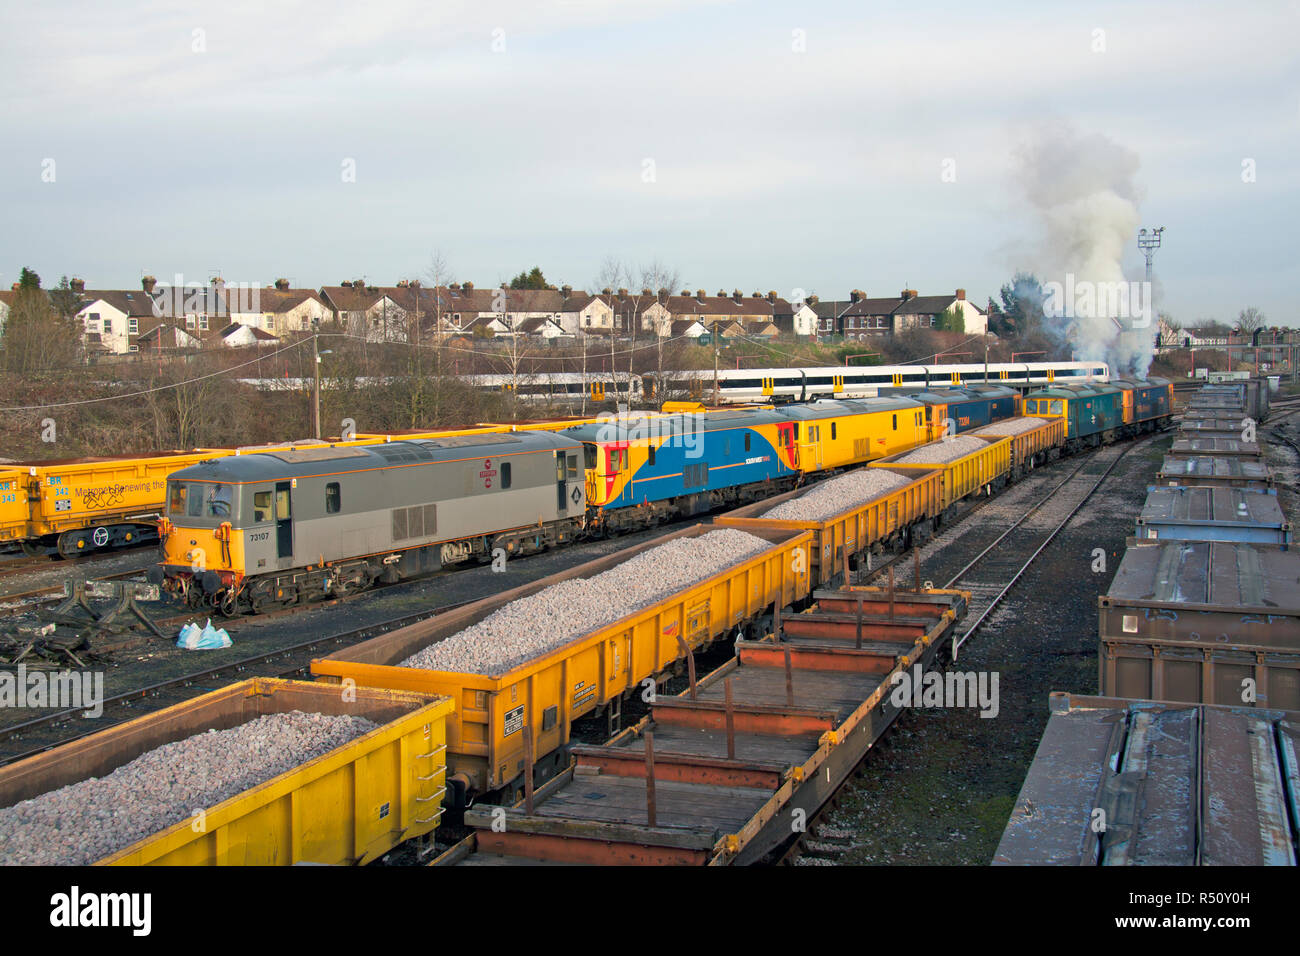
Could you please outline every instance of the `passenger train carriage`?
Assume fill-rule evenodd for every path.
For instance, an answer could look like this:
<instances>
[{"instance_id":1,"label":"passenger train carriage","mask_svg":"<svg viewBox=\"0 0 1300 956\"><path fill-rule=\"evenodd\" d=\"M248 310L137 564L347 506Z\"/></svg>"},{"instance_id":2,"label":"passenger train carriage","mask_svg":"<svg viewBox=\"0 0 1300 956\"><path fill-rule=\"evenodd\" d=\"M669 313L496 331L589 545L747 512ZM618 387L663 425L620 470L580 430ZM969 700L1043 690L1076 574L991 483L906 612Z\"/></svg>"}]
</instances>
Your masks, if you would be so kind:
<instances>
[{"instance_id":1,"label":"passenger train carriage","mask_svg":"<svg viewBox=\"0 0 1300 956\"><path fill-rule=\"evenodd\" d=\"M1108 382L1109 368L1103 361L1012 363L873 366L843 366L755 369L721 369L717 374L719 403L788 402L810 401L819 397L839 399L865 398L897 394L896 390L930 390L986 384L1002 386L1022 391L1061 382ZM690 394L711 401L715 374L712 370L663 372L665 392Z\"/></svg>"}]
</instances>

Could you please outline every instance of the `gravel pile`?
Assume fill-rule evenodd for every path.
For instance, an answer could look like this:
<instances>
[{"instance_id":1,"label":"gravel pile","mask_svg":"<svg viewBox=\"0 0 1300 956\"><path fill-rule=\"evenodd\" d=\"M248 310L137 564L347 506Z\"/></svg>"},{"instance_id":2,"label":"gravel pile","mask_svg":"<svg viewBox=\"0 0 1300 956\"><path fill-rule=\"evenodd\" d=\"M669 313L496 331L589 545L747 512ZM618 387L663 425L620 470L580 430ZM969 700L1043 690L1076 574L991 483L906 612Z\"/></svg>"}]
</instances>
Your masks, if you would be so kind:
<instances>
[{"instance_id":1,"label":"gravel pile","mask_svg":"<svg viewBox=\"0 0 1300 956\"><path fill-rule=\"evenodd\" d=\"M1044 420L1039 418L1010 418L978 429L980 435L992 435L1003 436L1016 435L1033 429L1041 425Z\"/></svg>"},{"instance_id":2,"label":"gravel pile","mask_svg":"<svg viewBox=\"0 0 1300 956\"><path fill-rule=\"evenodd\" d=\"M589 578L563 581L501 607L481 621L408 657L400 666L485 675L501 674L573 639L608 624L771 547L767 540L733 529L720 529L695 537L679 538L641 553L619 565Z\"/></svg>"},{"instance_id":3,"label":"gravel pile","mask_svg":"<svg viewBox=\"0 0 1300 956\"><path fill-rule=\"evenodd\" d=\"M948 463L986 447L988 443L978 438L970 436L959 435L927 445L895 460L892 464L913 464Z\"/></svg>"},{"instance_id":4,"label":"gravel pile","mask_svg":"<svg viewBox=\"0 0 1300 956\"><path fill-rule=\"evenodd\" d=\"M226 731L213 730L158 747L101 778L90 778L0 810L0 865L87 865L192 816L193 811L210 807L296 767L378 727L367 718L294 712L266 715Z\"/></svg>"},{"instance_id":5,"label":"gravel pile","mask_svg":"<svg viewBox=\"0 0 1300 956\"><path fill-rule=\"evenodd\" d=\"M883 469L862 469L816 485L802 496L784 502L766 512L763 517L777 520L822 521L855 507L908 483L909 479Z\"/></svg>"}]
</instances>

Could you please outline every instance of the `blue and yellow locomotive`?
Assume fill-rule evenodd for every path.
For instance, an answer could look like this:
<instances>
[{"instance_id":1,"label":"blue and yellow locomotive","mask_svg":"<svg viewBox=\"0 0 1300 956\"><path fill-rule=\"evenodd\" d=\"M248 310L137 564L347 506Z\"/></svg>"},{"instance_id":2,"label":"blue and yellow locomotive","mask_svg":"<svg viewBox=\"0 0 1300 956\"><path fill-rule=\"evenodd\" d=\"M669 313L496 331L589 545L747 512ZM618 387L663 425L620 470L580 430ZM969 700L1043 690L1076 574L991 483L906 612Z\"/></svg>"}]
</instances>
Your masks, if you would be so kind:
<instances>
[{"instance_id":1,"label":"blue and yellow locomotive","mask_svg":"<svg viewBox=\"0 0 1300 956\"><path fill-rule=\"evenodd\" d=\"M1059 417L1065 419L1066 431L1064 450L1068 453L1114 441L1120 438L1169 427L1172 421L1172 383L1164 379L1153 378L1146 380L1118 379L1111 383L1059 385L1030 393L1024 398L1024 415L1032 417Z\"/></svg>"}]
</instances>

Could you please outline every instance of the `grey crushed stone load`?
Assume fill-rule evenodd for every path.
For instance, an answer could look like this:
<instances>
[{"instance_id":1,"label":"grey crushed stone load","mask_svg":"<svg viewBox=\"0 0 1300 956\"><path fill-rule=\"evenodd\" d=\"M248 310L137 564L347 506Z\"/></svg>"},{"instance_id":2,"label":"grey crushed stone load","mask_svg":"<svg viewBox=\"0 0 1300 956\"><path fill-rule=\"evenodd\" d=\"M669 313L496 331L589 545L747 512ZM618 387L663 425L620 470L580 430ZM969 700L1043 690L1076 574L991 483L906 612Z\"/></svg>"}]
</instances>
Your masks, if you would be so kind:
<instances>
[{"instance_id":1,"label":"grey crushed stone load","mask_svg":"<svg viewBox=\"0 0 1300 956\"><path fill-rule=\"evenodd\" d=\"M771 547L769 541L736 529L721 529L693 537L678 538L643 552L617 566L589 578L566 580L502 606L483 620L408 657L399 666L484 675L499 674L662 599Z\"/></svg>"},{"instance_id":2,"label":"grey crushed stone load","mask_svg":"<svg viewBox=\"0 0 1300 956\"><path fill-rule=\"evenodd\" d=\"M379 726L366 718L294 711L263 716L227 730L210 730L151 750L103 777L84 780L0 810L0 865L87 865L191 817L194 811L211 807L367 733Z\"/></svg>"},{"instance_id":3,"label":"grey crushed stone load","mask_svg":"<svg viewBox=\"0 0 1300 956\"><path fill-rule=\"evenodd\" d=\"M977 429L978 433L982 435L990 435L1005 436L1021 434L1041 425L1046 419L1031 418L1013 418L994 423Z\"/></svg>"},{"instance_id":4,"label":"grey crushed stone load","mask_svg":"<svg viewBox=\"0 0 1300 956\"><path fill-rule=\"evenodd\" d=\"M986 447L988 443L972 436L960 435L929 444L893 461L892 464L911 464L948 463Z\"/></svg>"},{"instance_id":5,"label":"grey crushed stone load","mask_svg":"<svg viewBox=\"0 0 1300 956\"><path fill-rule=\"evenodd\" d=\"M763 517L778 520L809 521L822 521L855 507L908 483L909 479L883 469L862 469L818 484L802 495L782 503L764 513Z\"/></svg>"}]
</instances>

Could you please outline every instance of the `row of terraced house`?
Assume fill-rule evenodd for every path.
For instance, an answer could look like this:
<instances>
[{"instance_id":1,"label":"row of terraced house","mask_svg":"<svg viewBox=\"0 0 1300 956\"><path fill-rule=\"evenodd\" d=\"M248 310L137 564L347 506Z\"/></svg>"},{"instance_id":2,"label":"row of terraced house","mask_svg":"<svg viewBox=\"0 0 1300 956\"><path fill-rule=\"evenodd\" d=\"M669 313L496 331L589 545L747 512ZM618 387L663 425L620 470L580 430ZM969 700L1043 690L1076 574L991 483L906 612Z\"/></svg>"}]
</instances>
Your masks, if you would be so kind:
<instances>
[{"instance_id":1,"label":"row of terraced house","mask_svg":"<svg viewBox=\"0 0 1300 956\"><path fill-rule=\"evenodd\" d=\"M282 278L266 287L228 285L218 277L206 285L172 287L145 276L139 290L88 290L81 279L71 280L88 353L112 354L211 347L273 346L304 333L333 329L372 342L429 342L456 337L565 341L581 336L697 339L703 336L773 338L777 337L862 339L936 325L945 312L962 314L966 333L986 332L988 315L967 300L963 289L947 295L919 297L913 289L882 300L855 291L844 301L821 301L816 295L794 302L775 293L725 292L608 289L593 294L566 286L540 290L477 288L470 282L431 287L412 280L381 288L359 279L317 289L295 288ZM15 292L0 294L0 324Z\"/></svg>"}]
</instances>

